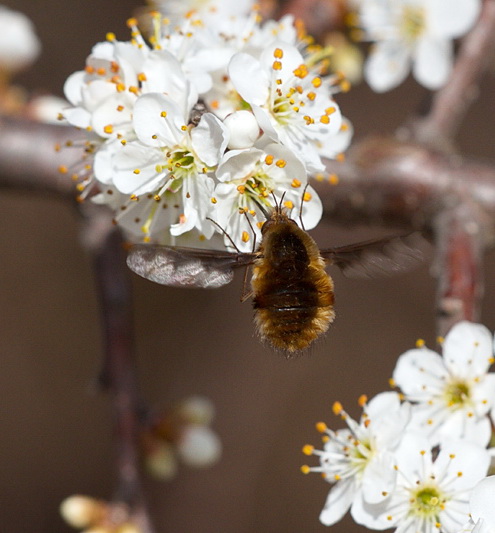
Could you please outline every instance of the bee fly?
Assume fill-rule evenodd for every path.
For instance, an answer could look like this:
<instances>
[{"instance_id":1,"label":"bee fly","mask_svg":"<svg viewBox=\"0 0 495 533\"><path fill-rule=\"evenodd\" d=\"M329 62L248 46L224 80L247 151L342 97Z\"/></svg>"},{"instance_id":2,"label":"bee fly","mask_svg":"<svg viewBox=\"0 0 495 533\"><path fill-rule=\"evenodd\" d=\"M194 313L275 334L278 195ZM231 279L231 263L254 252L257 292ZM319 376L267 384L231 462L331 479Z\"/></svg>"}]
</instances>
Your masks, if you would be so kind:
<instances>
[{"instance_id":1,"label":"bee fly","mask_svg":"<svg viewBox=\"0 0 495 533\"><path fill-rule=\"evenodd\" d=\"M280 205L276 205L262 227L262 240L259 248L251 253L234 252L143 244L132 246L126 264L138 275L160 284L176 287L217 288L232 281L235 268L252 265L251 292L241 300L253 297L254 319L259 336L277 350L284 352L288 357L305 349L329 328L335 317L333 280L325 271L326 265L336 265L345 273L357 275L369 275L403 270L419 260L420 252L408 243L411 239L411 235L390 237L327 249L320 251L312 237L292 220Z\"/></svg>"}]
</instances>

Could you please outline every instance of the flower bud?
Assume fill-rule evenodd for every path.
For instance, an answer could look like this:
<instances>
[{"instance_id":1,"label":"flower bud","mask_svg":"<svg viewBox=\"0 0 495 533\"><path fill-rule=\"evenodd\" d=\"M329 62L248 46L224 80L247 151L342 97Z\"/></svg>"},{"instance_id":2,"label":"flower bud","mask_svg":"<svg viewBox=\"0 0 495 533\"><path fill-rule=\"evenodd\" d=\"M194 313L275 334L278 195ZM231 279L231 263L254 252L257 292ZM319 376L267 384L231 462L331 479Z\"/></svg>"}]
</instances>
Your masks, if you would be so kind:
<instances>
[{"instance_id":1,"label":"flower bud","mask_svg":"<svg viewBox=\"0 0 495 533\"><path fill-rule=\"evenodd\" d=\"M228 148L233 149L251 148L259 136L260 130L257 120L252 113L246 110L239 110L241 111L236 111L225 118L224 123L225 127L229 130L230 136Z\"/></svg>"},{"instance_id":2,"label":"flower bud","mask_svg":"<svg viewBox=\"0 0 495 533\"><path fill-rule=\"evenodd\" d=\"M201 468L209 466L213 464L220 458L221 452L221 443L217 435L210 428L200 425L192 424L185 427L178 446L178 452L183 462L189 466Z\"/></svg>"}]
</instances>

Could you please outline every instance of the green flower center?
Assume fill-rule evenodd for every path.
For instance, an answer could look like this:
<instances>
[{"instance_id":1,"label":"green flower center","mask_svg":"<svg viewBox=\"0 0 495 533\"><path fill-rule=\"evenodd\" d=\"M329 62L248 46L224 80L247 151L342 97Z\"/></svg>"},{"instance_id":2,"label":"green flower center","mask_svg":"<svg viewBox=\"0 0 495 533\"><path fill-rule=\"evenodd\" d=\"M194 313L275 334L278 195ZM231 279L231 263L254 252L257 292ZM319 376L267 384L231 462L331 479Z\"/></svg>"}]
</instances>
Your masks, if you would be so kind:
<instances>
[{"instance_id":1,"label":"green flower center","mask_svg":"<svg viewBox=\"0 0 495 533\"><path fill-rule=\"evenodd\" d=\"M410 514L427 518L436 518L438 522L438 514L443 510L445 501L437 488L433 487L425 486L421 487L411 494L411 503Z\"/></svg>"},{"instance_id":2,"label":"green flower center","mask_svg":"<svg viewBox=\"0 0 495 533\"><path fill-rule=\"evenodd\" d=\"M462 381L454 381L448 385L445 391L445 398L446 402L449 407L458 408L463 406L470 401L470 389L467 383Z\"/></svg>"},{"instance_id":3,"label":"green flower center","mask_svg":"<svg viewBox=\"0 0 495 533\"><path fill-rule=\"evenodd\" d=\"M417 7L407 6L403 8L400 30L404 38L409 42L414 42L423 33L426 24L424 10Z\"/></svg>"}]
</instances>

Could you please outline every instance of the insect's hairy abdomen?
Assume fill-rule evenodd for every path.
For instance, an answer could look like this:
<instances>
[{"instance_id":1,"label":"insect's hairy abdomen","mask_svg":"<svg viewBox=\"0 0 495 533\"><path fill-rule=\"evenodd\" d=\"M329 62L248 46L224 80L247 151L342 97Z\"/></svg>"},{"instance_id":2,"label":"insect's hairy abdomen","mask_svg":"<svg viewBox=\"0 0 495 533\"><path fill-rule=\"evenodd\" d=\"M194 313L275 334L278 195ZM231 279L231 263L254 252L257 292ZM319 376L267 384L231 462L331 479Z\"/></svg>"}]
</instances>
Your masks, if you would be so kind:
<instances>
[{"instance_id":1,"label":"insect's hairy abdomen","mask_svg":"<svg viewBox=\"0 0 495 533\"><path fill-rule=\"evenodd\" d=\"M333 303L333 282L324 270L325 264L313 239L293 223L284 222L273 226L265 236L260 251L261 257L255 264L252 282L254 297L255 319L258 331L262 339L266 340L276 348L290 354L304 349L314 340L327 330L334 318Z\"/></svg>"}]
</instances>

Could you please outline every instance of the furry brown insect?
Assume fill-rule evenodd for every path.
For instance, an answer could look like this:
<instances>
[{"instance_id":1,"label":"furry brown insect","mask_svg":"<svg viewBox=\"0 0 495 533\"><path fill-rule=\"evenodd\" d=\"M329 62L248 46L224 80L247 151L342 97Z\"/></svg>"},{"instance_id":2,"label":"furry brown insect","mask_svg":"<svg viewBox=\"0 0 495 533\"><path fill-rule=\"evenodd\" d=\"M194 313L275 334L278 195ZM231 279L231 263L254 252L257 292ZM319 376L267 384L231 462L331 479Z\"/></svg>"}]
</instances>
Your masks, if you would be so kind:
<instances>
[{"instance_id":1,"label":"furry brown insect","mask_svg":"<svg viewBox=\"0 0 495 533\"><path fill-rule=\"evenodd\" d=\"M232 252L152 245L136 245L131 248L127 262L129 267L140 276L164 285L180 287L216 288L231 282L235 268L252 265L251 292L247 297L253 296L254 319L260 338L290 356L305 349L328 329L335 317L334 306L334 287L332 279L325 271L327 264L335 264L345 272L362 275L400 271L417 262L421 254L415 247L410 245L411 236L391 237L327 249L320 252L315 241L288 216L281 207L276 207L262 227L262 241L258 249L251 253Z\"/></svg>"}]
</instances>

